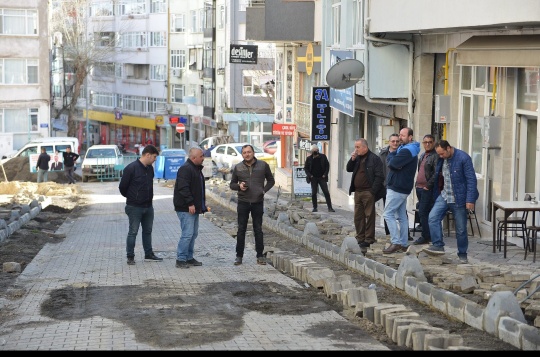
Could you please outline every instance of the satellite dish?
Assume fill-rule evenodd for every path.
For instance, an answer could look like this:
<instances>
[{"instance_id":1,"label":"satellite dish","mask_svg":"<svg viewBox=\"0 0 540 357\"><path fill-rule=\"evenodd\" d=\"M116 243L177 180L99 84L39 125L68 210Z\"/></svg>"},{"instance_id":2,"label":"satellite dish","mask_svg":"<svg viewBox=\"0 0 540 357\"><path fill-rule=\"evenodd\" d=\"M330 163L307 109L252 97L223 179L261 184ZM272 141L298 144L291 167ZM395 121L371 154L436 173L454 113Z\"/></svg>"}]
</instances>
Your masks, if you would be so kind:
<instances>
[{"instance_id":1,"label":"satellite dish","mask_svg":"<svg viewBox=\"0 0 540 357\"><path fill-rule=\"evenodd\" d=\"M363 77L364 73L364 67L363 63L355 59L345 59L338 62L331 67L328 71L326 77L326 81L330 87L337 89L345 89L350 87L356 84Z\"/></svg>"}]
</instances>

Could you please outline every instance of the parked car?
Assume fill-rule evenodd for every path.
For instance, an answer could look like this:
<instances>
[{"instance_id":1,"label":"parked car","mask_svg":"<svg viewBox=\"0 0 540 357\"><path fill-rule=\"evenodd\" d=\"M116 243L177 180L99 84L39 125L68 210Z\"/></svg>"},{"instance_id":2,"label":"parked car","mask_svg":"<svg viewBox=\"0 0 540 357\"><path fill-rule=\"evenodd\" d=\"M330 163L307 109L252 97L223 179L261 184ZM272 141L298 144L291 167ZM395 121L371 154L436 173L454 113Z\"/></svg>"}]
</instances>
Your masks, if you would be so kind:
<instances>
[{"instance_id":1,"label":"parked car","mask_svg":"<svg viewBox=\"0 0 540 357\"><path fill-rule=\"evenodd\" d=\"M112 179L112 180L121 178L124 167L124 157L117 145L93 145L87 150L82 163L82 181L87 182L90 177L100 180Z\"/></svg>"},{"instance_id":2,"label":"parked car","mask_svg":"<svg viewBox=\"0 0 540 357\"><path fill-rule=\"evenodd\" d=\"M272 155L277 151L277 147L279 142L278 140L267 140L269 141L265 141L262 146L264 152L265 152Z\"/></svg>"},{"instance_id":3,"label":"parked car","mask_svg":"<svg viewBox=\"0 0 540 357\"><path fill-rule=\"evenodd\" d=\"M242 147L249 143L231 143L229 144L225 144L217 145L211 152L211 157L214 164L220 169L224 168L231 170L235 165L243 160L241 153ZM264 152L261 148L254 146L255 156L257 159L264 158L272 158L273 156L269 154Z\"/></svg>"}]
</instances>

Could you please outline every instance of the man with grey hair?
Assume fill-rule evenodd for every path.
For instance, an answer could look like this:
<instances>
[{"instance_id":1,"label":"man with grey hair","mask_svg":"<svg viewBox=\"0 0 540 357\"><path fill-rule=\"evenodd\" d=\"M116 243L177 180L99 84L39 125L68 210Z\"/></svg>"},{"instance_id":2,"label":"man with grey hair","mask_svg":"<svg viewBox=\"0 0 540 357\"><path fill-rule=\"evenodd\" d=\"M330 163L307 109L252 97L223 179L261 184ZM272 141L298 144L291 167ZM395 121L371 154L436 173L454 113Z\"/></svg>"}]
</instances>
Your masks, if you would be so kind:
<instances>
[{"instance_id":1,"label":"man with grey hair","mask_svg":"<svg viewBox=\"0 0 540 357\"><path fill-rule=\"evenodd\" d=\"M317 196L319 185L324 195L329 212L336 212L333 208L327 183L328 182L329 162L326 155L319 152L319 147L315 144L311 146L311 154L306 159L304 167L307 183L311 183L312 195L313 212L317 212Z\"/></svg>"}]
</instances>

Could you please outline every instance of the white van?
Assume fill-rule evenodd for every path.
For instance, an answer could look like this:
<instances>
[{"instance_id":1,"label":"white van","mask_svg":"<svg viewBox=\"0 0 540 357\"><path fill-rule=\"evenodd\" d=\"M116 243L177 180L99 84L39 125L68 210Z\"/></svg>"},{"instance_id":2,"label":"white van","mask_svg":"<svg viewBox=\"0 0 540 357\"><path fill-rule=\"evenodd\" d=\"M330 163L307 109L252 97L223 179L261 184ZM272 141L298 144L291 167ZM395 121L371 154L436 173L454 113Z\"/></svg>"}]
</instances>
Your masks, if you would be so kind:
<instances>
[{"instance_id":1,"label":"white van","mask_svg":"<svg viewBox=\"0 0 540 357\"><path fill-rule=\"evenodd\" d=\"M82 182L88 182L89 178L93 178L101 181L106 180L118 180L121 178L124 167L124 157L117 145L92 145L86 152L82 165Z\"/></svg>"},{"instance_id":2,"label":"white van","mask_svg":"<svg viewBox=\"0 0 540 357\"><path fill-rule=\"evenodd\" d=\"M45 138L34 139L26 144L19 150L15 153L8 156L2 159L0 163L4 163L15 157L25 157L29 158L33 155L39 155L41 152L41 148L45 147L48 154L52 156L56 151L63 152L65 151L67 147L70 147L72 152L77 153L79 148L79 140L74 137L49 137Z\"/></svg>"}]
</instances>

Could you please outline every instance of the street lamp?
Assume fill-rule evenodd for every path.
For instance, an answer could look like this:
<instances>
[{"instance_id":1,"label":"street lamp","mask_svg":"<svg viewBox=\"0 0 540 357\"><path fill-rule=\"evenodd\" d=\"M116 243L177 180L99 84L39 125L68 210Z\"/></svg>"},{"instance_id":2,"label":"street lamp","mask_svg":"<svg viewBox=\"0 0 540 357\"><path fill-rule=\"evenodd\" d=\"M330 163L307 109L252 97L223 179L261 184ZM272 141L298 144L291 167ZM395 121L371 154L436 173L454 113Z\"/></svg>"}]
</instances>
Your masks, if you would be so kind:
<instances>
[{"instance_id":1,"label":"street lamp","mask_svg":"<svg viewBox=\"0 0 540 357\"><path fill-rule=\"evenodd\" d=\"M244 122L247 123L247 130L248 142L251 146L251 122L253 121L254 123L258 122L258 120L255 113L247 112L241 112L241 118L238 122L241 126ZM256 117L252 119L251 120L252 116Z\"/></svg>"}]
</instances>

